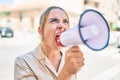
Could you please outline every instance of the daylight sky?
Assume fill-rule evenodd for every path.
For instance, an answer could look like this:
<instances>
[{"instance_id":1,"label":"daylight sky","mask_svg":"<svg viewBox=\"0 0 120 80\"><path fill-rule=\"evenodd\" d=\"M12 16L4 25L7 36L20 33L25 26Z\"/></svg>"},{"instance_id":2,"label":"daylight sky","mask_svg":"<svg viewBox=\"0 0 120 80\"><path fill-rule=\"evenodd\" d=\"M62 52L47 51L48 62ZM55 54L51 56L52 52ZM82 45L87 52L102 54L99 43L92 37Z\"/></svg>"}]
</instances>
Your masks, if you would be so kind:
<instances>
[{"instance_id":1,"label":"daylight sky","mask_svg":"<svg viewBox=\"0 0 120 80\"><path fill-rule=\"evenodd\" d=\"M5 4L12 5L13 4L13 0L0 0L0 4Z\"/></svg>"}]
</instances>

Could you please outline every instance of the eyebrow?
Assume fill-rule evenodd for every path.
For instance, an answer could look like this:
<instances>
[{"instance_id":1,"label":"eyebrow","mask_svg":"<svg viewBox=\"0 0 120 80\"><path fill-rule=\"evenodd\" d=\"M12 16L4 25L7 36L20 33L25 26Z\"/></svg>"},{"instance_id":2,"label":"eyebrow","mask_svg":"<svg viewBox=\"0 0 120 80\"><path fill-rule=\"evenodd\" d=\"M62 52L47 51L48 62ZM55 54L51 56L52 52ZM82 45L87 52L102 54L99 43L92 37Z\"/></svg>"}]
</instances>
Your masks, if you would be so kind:
<instances>
[{"instance_id":1,"label":"eyebrow","mask_svg":"<svg viewBox=\"0 0 120 80\"><path fill-rule=\"evenodd\" d=\"M50 18L49 21L56 19L58 18Z\"/></svg>"},{"instance_id":2,"label":"eyebrow","mask_svg":"<svg viewBox=\"0 0 120 80\"><path fill-rule=\"evenodd\" d=\"M53 20L57 20L57 18L50 18L49 21ZM69 21L69 20L65 18L64 21Z\"/></svg>"}]
</instances>

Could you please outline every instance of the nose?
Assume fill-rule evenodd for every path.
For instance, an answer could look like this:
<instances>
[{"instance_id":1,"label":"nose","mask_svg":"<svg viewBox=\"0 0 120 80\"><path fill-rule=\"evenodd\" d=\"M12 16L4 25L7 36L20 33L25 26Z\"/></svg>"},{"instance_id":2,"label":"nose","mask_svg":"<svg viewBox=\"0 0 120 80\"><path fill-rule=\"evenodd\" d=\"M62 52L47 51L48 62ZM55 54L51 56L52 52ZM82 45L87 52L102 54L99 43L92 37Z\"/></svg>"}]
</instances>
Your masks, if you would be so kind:
<instances>
[{"instance_id":1,"label":"nose","mask_svg":"<svg viewBox=\"0 0 120 80\"><path fill-rule=\"evenodd\" d=\"M59 25L58 23L57 29L63 31L64 31L68 29L68 26L62 23L60 23Z\"/></svg>"}]
</instances>

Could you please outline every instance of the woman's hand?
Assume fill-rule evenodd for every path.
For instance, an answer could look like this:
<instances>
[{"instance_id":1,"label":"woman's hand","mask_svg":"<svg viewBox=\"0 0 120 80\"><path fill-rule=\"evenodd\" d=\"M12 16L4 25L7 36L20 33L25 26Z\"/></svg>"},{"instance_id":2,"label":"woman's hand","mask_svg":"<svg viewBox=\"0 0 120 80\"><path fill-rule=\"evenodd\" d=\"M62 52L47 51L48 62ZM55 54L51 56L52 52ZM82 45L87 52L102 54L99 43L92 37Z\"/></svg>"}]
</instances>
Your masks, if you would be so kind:
<instances>
[{"instance_id":1,"label":"woman's hand","mask_svg":"<svg viewBox=\"0 0 120 80\"><path fill-rule=\"evenodd\" d=\"M66 72L70 75L72 75L79 71L82 66L84 65L84 61L83 54L78 46L74 46L69 49L68 50L66 53L65 64L63 68L66 70L64 71L68 71Z\"/></svg>"},{"instance_id":2,"label":"woman's hand","mask_svg":"<svg viewBox=\"0 0 120 80\"><path fill-rule=\"evenodd\" d=\"M84 64L84 61L83 54L78 46L75 46L71 47L71 48L67 50L66 54L65 63L61 72L58 78L60 78L61 76L61 79L66 80L71 80L72 75L73 75L79 71ZM60 79L56 79L58 80Z\"/></svg>"}]
</instances>

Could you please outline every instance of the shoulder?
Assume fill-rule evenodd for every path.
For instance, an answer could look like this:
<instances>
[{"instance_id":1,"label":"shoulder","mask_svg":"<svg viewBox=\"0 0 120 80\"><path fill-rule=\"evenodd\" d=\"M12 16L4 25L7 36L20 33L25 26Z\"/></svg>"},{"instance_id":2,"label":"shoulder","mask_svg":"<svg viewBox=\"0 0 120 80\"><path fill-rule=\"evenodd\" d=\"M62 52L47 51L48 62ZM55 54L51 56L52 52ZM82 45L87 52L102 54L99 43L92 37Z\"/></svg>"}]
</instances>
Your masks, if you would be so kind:
<instances>
[{"instance_id":1,"label":"shoulder","mask_svg":"<svg viewBox=\"0 0 120 80\"><path fill-rule=\"evenodd\" d=\"M35 57L38 52L37 49L39 48L36 47L35 49L21 55L15 58L15 64L22 64L23 62L23 64L31 62L33 62L34 59L35 61Z\"/></svg>"},{"instance_id":2,"label":"shoulder","mask_svg":"<svg viewBox=\"0 0 120 80\"><path fill-rule=\"evenodd\" d=\"M24 65L29 66L27 65L31 66L35 65L36 63L36 66L39 62L39 56L41 56L39 52L40 49L39 45L34 49L32 50L27 53L24 54L17 57L16 57L15 61L15 65L22 65L20 66Z\"/></svg>"},{"instance_id":3,"label":"shoulder","mask_svg":"<svg viewBox=\"0 0 120 80\"><path fill-rule=\"evenodd\" d=\"M26 53L15 58L15 65L24 66L27 64L27 60L31 58L29 57L32 57L32 51L27 53Z\"/></svg>"}]
</instances>

